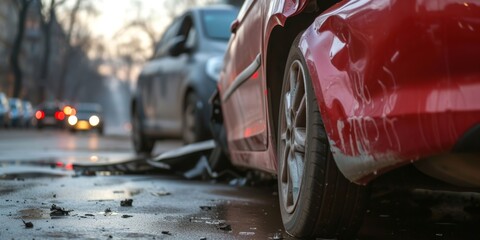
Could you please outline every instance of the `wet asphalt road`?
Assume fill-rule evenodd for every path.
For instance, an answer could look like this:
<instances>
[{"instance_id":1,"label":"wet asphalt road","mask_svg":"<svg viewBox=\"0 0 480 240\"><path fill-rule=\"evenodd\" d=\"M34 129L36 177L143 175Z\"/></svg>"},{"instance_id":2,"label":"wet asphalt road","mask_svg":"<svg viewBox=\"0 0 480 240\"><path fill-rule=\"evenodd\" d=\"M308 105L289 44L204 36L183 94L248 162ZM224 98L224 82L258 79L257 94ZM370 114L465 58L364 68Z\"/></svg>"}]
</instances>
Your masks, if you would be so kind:
<instances>
[{"instance_id":1,"label":"wet asphalt road","mask_svg":"<svg viewBox=\"0 0 480 240\"><path fill-rule=\"evenodd\" d=\"M113 175L109 172L98 172L92 176L78 175L68 167L75 163L111 163L135 158L128 135L118 130L107 131L107 136L99 136L95 133L81 133L73 135L65 131L51 130L40 131L32 130L1 130L0 138L0 239L185 239L289 239L282 226L275 185L265 183L254 186L234 186L224 182L200 181L185 180L168 172L128 175ZM475 193L436 192L421 190L404 192L372 192L372 198L358 239L480 239L480 196ZM157 143L154 152L159 153L181 145L175 140ZM73 211L64 216L49 216L52 204ZM120 206L120 202L126 198L133 199L132 207ZM33 228L26 228L22 220L33 223Z\"/></svg>"}]
</instances>

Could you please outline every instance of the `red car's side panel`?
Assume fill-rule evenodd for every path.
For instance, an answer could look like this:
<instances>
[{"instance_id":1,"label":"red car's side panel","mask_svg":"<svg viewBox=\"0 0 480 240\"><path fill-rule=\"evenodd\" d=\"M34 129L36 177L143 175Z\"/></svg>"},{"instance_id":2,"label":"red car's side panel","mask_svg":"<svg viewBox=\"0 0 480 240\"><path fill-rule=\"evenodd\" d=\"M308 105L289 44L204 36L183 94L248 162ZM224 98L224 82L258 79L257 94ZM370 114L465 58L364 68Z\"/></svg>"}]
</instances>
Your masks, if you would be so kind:
<instances>
[{"instance_id":1,"label":"red car's side panel","mask_svg":"<svg viewBox=\"0 0 480 240\"><path fill-rule=\"evenodd\" d=\"M480 123L480 1L440 0L419 0L377 1L362 0L343 3L319 16L304 34L300 44L307 62L337 165L347 178L358 183L366 183L378 173L419 159L449 151L466 131Z\"/></svg>"},{"instance_id":2,"label":"red car's side panel","mask_svg":"<svg viewBox=\"0 0 480 240\"><path fill-rule=\"evenodd\" d=\"M271 146L270 130L268 126L268 113L267 108L265 72L266 48L272 29L278 25L283 26L287 18L296 14L305 6L306 0L297 1L293 0L277 1L247 0L245 13L241 10L237 32L232 37L225 58L229 60L222 72L219 84L219 91L222 98L222 107L232 161L235 165L242 165L276 173L276 163L274 150ZM228 93L234 86L236 81L255 60L259 60L258 69L242 84L230 94Z\"/></svg>"},{"instance_id":3,"label":"red car's side panel","mask_svg":"<svg viewBox=\"0 0 480 240\"><path fill-rule=\"evenodd\" d=\"M226 65L221 77L224 81L220 81L219 86L220 93L223 99L223 106L228 132L228 140L233 151L261 151L266 149L266 138L267 134L265 122L264 103L264 93L260 79L262 78L263 72L258 71L250 76L246 76L248 79L240 85L237 84L239 76L253 63L255 63L257 58L261 51L262 27L263 23L262 18L262 14L264 1L255 0L250 2L249 9L239 20L239 26L230 41L226 56L230 63Z\"/></svg>"}]
</instances>

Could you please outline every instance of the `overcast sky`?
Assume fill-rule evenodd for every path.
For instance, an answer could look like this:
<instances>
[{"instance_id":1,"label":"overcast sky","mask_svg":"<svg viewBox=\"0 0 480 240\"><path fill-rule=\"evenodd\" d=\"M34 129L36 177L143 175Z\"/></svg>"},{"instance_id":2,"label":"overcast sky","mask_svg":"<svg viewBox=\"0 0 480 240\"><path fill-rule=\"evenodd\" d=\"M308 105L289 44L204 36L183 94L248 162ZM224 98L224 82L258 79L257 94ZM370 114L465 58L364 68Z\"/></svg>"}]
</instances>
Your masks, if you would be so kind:
<instances>
[{"instance_id":1,"label":"overcast sky","mask_svg":"<svg viewBox=\"0 0 480 240\"><path fill-rule=\"evenodd\" d=\"M93 32L97 35L102 35L109 39L124 26L126 22L134 18L137 14L135 2L140 2L142 7L142 15L146 16L153 10L158 17L164 15L163 4L163 0L136 0L138 1L130 0L102 0L100 1L96 0L95 4L100 12L100 14L96 20L92 25ZM165 25L164 20L159 17L153 21L158 21L158 25Z\"/></svg>"}]
</instances>

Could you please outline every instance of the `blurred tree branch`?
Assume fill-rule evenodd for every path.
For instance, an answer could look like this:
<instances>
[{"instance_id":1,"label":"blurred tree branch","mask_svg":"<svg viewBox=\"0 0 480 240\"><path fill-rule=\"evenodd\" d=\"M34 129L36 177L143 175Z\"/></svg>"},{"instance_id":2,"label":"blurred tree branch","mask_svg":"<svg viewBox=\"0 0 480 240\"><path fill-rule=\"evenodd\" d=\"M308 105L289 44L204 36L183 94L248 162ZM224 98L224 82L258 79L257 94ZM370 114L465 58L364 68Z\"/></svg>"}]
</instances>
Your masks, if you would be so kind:
<instances>
[{"instance_id":1,"label":"blurred tree branch","mask_svg":"<svg viewBox=\"0 0 480 240\"><path fill-rule=\"evenodd\" d=\"M79 17L80 13L85 13L83 17L87 18L89 17L98 15L98 12L93 5L91 1L87 0L75 0L74 6L70 9L68 17L63 24L66 25L66 34L65 39L66 45L66 49L64 57L63 64L60 71L60 79L59 86L57 90L57 99L61 100L65 100L64 95L66 91L65 86L67 80L67 76L72 58L76 51L83 50L85 53L91 45L91 31L86 25L81 22Z\"/></svg>"},{"instance_id":2,"label":"blurred tree branch","mask_svg":"<svg viewBox=\"0 0 480 240\"><path fill-rule=\"evenodd\" d=\"M28 8L32 0L22 0L17 2L19 5L19 17L17 29L17 32L10 57L10 65L11 65L15 80L14 83L13 97L16 98L20 97L20 93L22 88L22 79L23 75L22 70L20 66L19 59L20 54L25 30L25 24Z\"/></svg>"}]
</instances>

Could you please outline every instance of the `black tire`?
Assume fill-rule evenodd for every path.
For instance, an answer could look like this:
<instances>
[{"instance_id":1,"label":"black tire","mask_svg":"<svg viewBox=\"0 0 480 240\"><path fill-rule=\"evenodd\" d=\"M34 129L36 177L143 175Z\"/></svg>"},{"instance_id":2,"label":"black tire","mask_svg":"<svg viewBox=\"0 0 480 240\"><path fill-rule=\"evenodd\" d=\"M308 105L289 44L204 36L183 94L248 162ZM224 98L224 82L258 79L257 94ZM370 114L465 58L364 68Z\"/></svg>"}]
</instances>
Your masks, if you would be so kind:
<instances>
[{"instance_id":1,"label":"black tire","mask_svg":"<svg viewBox=\"0 0 480 240\"><path fill-rule=\"evenodd\" d=\"M143 132L143 128L141 124L141 120L138 112L135 108L132 113L132 140L134 148L137 154L145 154L150 155L153 149L155 141L147 137ZM103 129L102 128L101 134L103 133Z\"/></svg>"},{"instance_id":2,"label":"black tire","mask_svg":"<svg viewBox=\"0 0 480 240\"><path fill-rule=\"evenodd\" d=\"M367 188L349 182L338 169L332 155L326 133L313 89L310 75L302 54L298 46L301 33L293 42L286 65L283 83L279 115L277 150L279 164L278 169L278 180L280 207L285 230L291 235L301 238L310 238L314 237L327 238L348 239L353 238L361 225L366 206ZM290 101L284 101L288 97Z\"/></svg>"},{"instance_id":3,"label":"black tire","mask_svg":"<svg viewBox=\"0 0 480 240\"><path fill-rule=\"evenodd\" d=\"M189 92L185 99L185 104L183 109L182 120L182 137L184 144L189 144L201 141L207 139L206 133L205 132L205 128L201 116L201 111L202 110L198 109L197 103L199 100L197 96L194 92Z\"/></svg>"},{"instance_id":4,"label":"black tire","mask_svg":"<svg viewBox=\"0 0 480 240\"><path fill-rule=\"evenodd\" d=\"M210 119L210 127L212 132L212 136L215 142L216 146L212 152L208 159L210 166L213 171L220 172L234 169L230 161L227 143L227 136L225 127L223 121L223 114L221 104L220 96L218 90L215 91L212 97L212 103L211 101L212 109Z\"/></svg>"}]
</instances>

